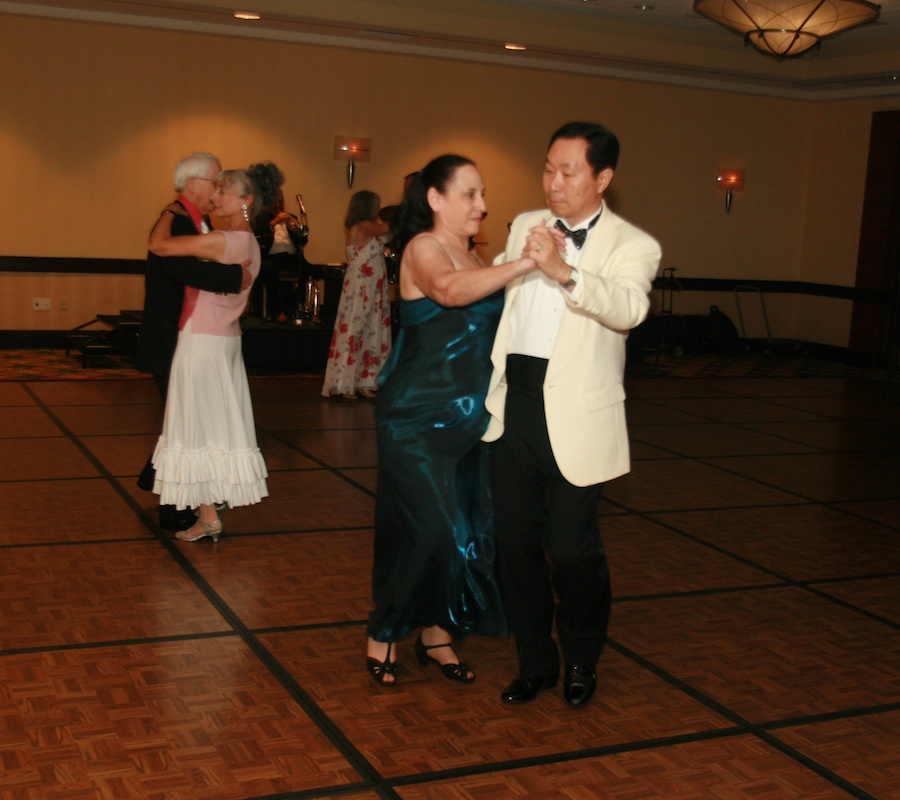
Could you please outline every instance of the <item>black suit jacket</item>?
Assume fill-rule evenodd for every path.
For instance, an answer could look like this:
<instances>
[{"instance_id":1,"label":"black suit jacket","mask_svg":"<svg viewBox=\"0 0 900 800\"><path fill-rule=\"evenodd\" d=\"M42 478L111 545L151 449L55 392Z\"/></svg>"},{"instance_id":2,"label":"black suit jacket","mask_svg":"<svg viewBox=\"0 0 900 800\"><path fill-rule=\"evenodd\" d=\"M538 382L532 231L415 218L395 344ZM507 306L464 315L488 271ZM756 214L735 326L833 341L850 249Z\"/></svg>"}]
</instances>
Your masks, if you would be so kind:
<instances>
[{"instance_id":1,"label":"black suit jacket","mask_svg":"<svg viewBox=\"0 0 900 800\"><path fill-rule=\"evenodd\" d=\"M181 313L185 286L220 293L236 293L240 291L243 274L242 266L238 264L227 265L207 262L191 257L160 257L148 252L145 275L145 296L142 322L135 362L137 369L157 375L168 375L177 342L179 320ZM198 233L190 216L174 215L172 223L173 236L194 235Z\"/></svg>"}]
</instances>

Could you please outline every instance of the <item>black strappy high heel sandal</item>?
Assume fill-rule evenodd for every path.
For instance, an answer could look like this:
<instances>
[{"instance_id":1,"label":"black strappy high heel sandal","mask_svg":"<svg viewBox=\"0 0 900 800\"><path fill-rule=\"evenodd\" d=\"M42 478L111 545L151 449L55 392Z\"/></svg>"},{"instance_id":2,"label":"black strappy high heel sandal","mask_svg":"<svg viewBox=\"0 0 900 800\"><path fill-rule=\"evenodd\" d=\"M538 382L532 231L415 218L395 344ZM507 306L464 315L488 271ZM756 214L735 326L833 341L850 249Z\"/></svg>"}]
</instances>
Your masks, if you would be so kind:
<instances>
[{"instance_id":1,"label":"black strappy high heel sandal","mask_svg":"<svg viewBox=\"0 0 900 800\"><path fill-rule=\"evenodd\" d=\"M391 661L391 654L394 642L389 642L387 652L384 661L380 661L373 657L367 657L366 664L368 671L377 684L384 686L393 686L397 684L397 661ZM388 681L385 680L385 676L394 676L394 681Z\"/></svg>"},{"instance_id":2,"label":"black strappy high heel sandal","mask_svg":"<svg viewBox=\"0 0 900 800\"><path fill-rule=\"evenodd\" d=\"M447 679L462 683L472 683L475 679L474 673L469 677L471 671L465 663L459 659L457 663L442 664L436 659L428 655L428 651L449 646L457 657L451 643L438 644L429 646L425 645L420 634L414 645L414 651L420 665L426 666L429 661L436 664Z\"/></svg>"}]
</instances>

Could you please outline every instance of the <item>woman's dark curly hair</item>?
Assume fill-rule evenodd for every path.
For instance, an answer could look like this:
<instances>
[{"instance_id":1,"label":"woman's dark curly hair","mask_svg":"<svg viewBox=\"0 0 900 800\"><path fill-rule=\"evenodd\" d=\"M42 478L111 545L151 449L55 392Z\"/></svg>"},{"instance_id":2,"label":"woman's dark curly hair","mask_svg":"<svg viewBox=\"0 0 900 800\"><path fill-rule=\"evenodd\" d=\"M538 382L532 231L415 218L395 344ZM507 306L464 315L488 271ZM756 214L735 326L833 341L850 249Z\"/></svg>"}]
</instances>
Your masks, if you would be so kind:
<instances>
[{"instance_id":1,"label":"woman's dark curly hair","mask_svg":"<svg viewBox=\"0 0 900 800\"><path fill-rule=\"evenodd\" d=\"M434 227L434 215L427 198L428 189L434 188L443 195L458 169L467 165L475 166L473 161L462 156L451 154L445 154L434 159L412 177L399 208L392 221L391 247L398 259L402 259L402 252L413 237Z\"/></svg>"},{"instance_id":2,"label":"woman's dark curly hair","mask_svg":"<svg viewBox=\"0 0 900 800\"><path fill-rule=\"evenodd\" d=\"M226 186L233 187L241 198L253 195L254 199L248 209L251 224L261 210L273 206L279 196L281 186L284 182L284 174L272 161L252 165L246 170L225 170L218 176L217 183Z\"/></svg>"}]
</instances>

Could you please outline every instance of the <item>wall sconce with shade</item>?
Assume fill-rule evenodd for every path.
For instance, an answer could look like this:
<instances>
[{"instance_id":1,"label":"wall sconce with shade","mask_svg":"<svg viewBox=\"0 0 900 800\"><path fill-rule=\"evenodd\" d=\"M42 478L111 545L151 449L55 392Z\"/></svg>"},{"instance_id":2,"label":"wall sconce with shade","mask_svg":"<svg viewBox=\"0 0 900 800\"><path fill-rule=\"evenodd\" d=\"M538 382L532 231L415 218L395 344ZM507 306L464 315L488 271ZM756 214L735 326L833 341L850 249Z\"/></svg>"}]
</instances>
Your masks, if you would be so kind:
<instances>
[{"instance_id":1,"label":"wall sconce with shade","mask_svg":"<svg viewBox=\"0 0 900 800\"><path fill-rule=\"evenodd\" d=\"M880 6L866 0L694 0L693 7L696 12L742 35L746 43L751 44L764 54L782 58L799 56L818 45L822 39L877 19L880 12Z\"/></svg>"},{"instance_id":2,"label":"wall sconce with shade","mask_svg":"<svg viewBox=\"0 0 900 800\"><path fill-rule=\"evenodd\" d=\"M725 210L726 214L730 213L734 191L743 191L745 174L744 170L728 169L718 169L716 177L716 182L717 188L726 190L725 201Z\"/></svg>"},{"instance_id":3,"label":"wall sconce with shade","mask_svg":"<svg viewBox=\"0 0 900 800\"><path fill-rule=\"evenodd\" d=\"M347 162L347 182L348 188L352 188L354 179L356 163L369 163L371 156L371 139L367 138L340 136L334 136L333 160Z\"/></svg>"}]
</instances>

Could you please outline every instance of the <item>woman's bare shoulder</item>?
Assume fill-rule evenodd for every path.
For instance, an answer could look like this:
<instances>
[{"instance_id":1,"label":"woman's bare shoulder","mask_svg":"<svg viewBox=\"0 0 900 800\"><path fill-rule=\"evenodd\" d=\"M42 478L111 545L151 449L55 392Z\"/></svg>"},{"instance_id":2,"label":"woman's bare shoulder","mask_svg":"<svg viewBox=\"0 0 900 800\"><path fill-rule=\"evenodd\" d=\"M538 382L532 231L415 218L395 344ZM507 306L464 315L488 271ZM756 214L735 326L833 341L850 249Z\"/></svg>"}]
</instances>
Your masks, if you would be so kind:
<instances>
[{"instance_id":1,"label":"woman's bare shoulder","mask_svg":"<svg viewBox=\"0 0 900 800\"><path fill-rule=\"evenodd\" d=\"M418 248L442 247L442 246L432 231L427 231L418 234L411 239L407 245L407 249L411 247Z\"/></svg>"}]
</instances>

